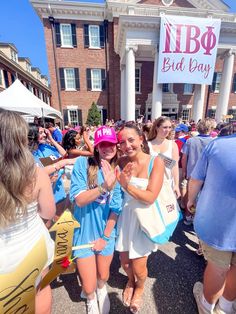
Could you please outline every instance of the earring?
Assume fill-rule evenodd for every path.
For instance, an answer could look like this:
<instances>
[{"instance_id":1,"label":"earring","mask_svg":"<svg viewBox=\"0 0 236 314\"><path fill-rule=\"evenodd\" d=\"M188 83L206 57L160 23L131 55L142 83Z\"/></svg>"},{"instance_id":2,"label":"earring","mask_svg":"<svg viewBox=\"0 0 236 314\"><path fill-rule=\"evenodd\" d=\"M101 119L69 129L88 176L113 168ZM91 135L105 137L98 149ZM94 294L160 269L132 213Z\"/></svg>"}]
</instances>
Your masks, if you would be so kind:
<instances>
[{"instance_id":1,"label":"earring","mask_svg":"<svg viewBox=\"0 0 236 314\"><path fill-rule=\"evenodd\" d=\"M142 148L144 148L144 144L142 142L141 147Z\"/></svg>"}]
</instances>

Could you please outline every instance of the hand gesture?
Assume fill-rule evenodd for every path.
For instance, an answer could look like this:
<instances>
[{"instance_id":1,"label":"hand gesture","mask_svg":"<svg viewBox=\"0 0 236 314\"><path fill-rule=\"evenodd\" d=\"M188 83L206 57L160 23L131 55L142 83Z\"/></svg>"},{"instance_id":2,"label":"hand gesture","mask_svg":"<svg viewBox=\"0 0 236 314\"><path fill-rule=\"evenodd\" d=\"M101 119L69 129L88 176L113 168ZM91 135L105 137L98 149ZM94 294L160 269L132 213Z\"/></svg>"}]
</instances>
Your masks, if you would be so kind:
<instances>
[{"instance_id":1,"label":"hand gesture","mask_svg":"<svg viewBox=\"0 0 236 314\"><path fill-rule=\"evenodd\" d=\"M106 160L102 160L101 163L104 180L104 182L103 184L104 188L110 191L112 190L116 182L116 177L114 169L112 169L111 165Z\"/></svg>"},{"instance_id":2,"label":"hand gesture","mask_svg":"<svg viewBox=\"0 0 236 314\"><path fill-rule=\"evenodd\" d=\"M133 167L133 163L129 162L129 164L128 162L124 168L123 169L121 173L118 167L116 169L116 177L121 186L125 189L127 189L127 187L130 181L132 174Z\"/></svg>"},{"instance_id":3,"label":"hand gesture","mask_svg":"<svg viewBox=\"0 0 236 314\"><path fill-rule=\"evenodd\" d=\"M187 209L189 212L189 213L193 214L193 211L195 211L196 203L190 200L188 200L187 205Z\"/></svg>"},{"instance_id":4,"label":"hand gesture","mask_svg":"<svg viewBox=\"0 0 236 314\"><path fill-rule=\"evenodd\" d=\"M47 137L47 141L50 143L52 143L53 139L51 133L48 129L44 129L46 130L44 131Z\"/></svg>"},{"instance_id":5,"label":"hand gesture","mask_svg":"<svg viewBox=\"0 0 236 314\"><path fill-rule=\"evenodd\" d=\"M178 186L174 186L173 190L174 190L175 195L177 199L180 198L181 195L180 190Z\"/></svg>"},{"instance_id":6,"label":"hand gesture","mask_svg":"<svg viewBox=\"0 0 236 314\"><path fill-rule=\"evenodd\" d=\"M104 239L100 238L92 242L94 245L92 248L93 251L102 251L105 247L107 244L107 243Z\"/></svg>"}]
</instances>

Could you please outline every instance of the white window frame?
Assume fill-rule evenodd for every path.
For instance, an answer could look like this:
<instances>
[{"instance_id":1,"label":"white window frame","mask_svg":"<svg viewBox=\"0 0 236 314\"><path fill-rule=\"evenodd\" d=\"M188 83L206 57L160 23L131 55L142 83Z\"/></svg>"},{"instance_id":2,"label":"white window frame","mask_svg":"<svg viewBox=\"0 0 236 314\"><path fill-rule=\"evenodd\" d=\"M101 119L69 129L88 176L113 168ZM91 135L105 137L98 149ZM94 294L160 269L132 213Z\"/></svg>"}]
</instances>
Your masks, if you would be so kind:
<instances>
[{"instance_id":1,"label":"white window frame","mask_svg":"<svg viewBox=\"0 0 236 314\"><path fill-rule=\"evenodd\" d=\"M91 90L94 91L102 91L102 80L101 69L91 69ZM100 78L100 86L98 87L93 86L95 85L94 78L95 80L95 71L98 71Z\"/></svg>"},{"instance_id":2,"label":"white window frame","mask_svg":"<svg viewBox=\"0 0 236 314\"><path fill-rule=\"evenodd\" d=\"M60 26L61 43L61 47L68 47L73 48L72 33L72 29L71 24L61 23ZM66 35L63 31L63 27L68 27L69 33L67 34ZM65 43L66 39L65 37L68 37L70 39L70 43Z\"/></svg>"},{"instance_id":3,"label":"white window frame","mask_svg":"<svg viewBox=\"0 0 236 314\"><path fill-rule=\"evenodd\" d=\"M4 78L3 71L4 70L0 69L0 86L4 88L5 88L5 82Z\"/></svg>"},{"instance_id":4,"label":"white window frame","mask_svg":"<svg viewBox=\"0 0 236 314\"><path fill-rule=\"evenodd\" d=\"M208 117L214 119L215 119L216 111L216 109L214 108L209 108L210 111L211 109L211 116Z\"/></svg>"},{"instance_id":5,"label":"white window frame","mask_svg":"<svg viewBox=\"0 0 236 314\"><path fill-rule=\"evenodd\" d=\"M75 73L74 68L64 68L64 72L65 86L65 90L68 91L75 91L76 89L75 77ZM68 72L71 71L73 72L73 81L74 87L69 87L68 80L72 80L72 78L68 77Z\"/></svg>"},{"instance_id":6,"label":"white window frame","mask_svg":"<svg viewBox=\"0 0 236 314\"><path fill-rule=\"evenodd\" d=\"M101 48L100 43L100 29L99 25L89 25L89 48L98 49L100 49ZM93 45L92 42L92 36L91 31L92 29L96 29L97 31L97 33L98 45Z\"/></svg>"},{"instance_id":7,"label":"white window frame","mask_svg":"<svg viewBox=\"0 0 236 314\"><path fill-rule=\"evenodd\" d=\"M217 72L216 78L215 87L214 93L219 93L220 89L221 80L222 76L222 73L221 72Z\"/></svg>"},{"instance_id":8,"label":"white window frame","mask_svg":"<svg viewBox=\"0 0 236 314\"><path fill-rule=\"evenodd\" d=\"M190 117L190 110L192 109L187 108L185 109L183 109L182 112L181 119L184 121L189 121Z\"/></svg>"},{"instance_id":9,"label":"white window frame","mask_svg":"<svg viewBox=\"0 0 236 314\"><path fill-rule=\"evenodd\" d=\"M32 94L33 92L33 88L30 82L29 81L28 87L29 85L29 90Z\"/></svg>"},{"instance_id":10,"label":"white window frame","mask_svg":"<svg viewBox=\"0 0 236 314\"><path fill-rule=\"evenodd\" d=\"M16 52L12 49L11 50L11 59L14 61L18 63L18 56Z\"/></svg>"},{"instance_id":11,"label":"white window frame","mask_svg":"<svg viewBox=\"0 0 236 314\"><path fill-rule=\"evenodd\" d=\"M27 61L26 63L26 69L30 74L31 72L31 66Z\"/></svg>"},{"instance_id":12,"label":"white window frame","mask_svg":"<svg viewBox=\"0 0 236 314\"><path fill-rule=\"evenodd\" d=\"M163 93L167 93L171 91L172 85L171 87L171 83L163 83L163 87L165 85L167 85L168 89L168 91L164 91L162 88L163 92Z\"/></svg>"},{"instance_id":13,"label":"white window frame","mask_svg":"<svg viewBox=\"0 0 236 314\"><path fill-rule=\"evenodd\" d=\"M141 69L142 65L140 64L136 64L135 67L135 93L137 94L141 94ZM139 81L139 88L140 89L136 90L136 79L140 80ZM136 77L136 70L140 71L139 72L139 77Z\"/></svg>"},{"instance_id":14,"label":"white window frame","mask_svg":"<svg viewBox=\"0 0 236 314\"><path fill-rule=\"evenodd\" d=\"M68 122L71 123L75 126L77 126L79 123L78 111L77 108L70 108L72 109L68 109ZM73 120L71 116L71 114L74 112L75 114L75 118L77 119Z\"/></svg>"},{"instance_id":15,"label":"white window frame","mask_svg":"<svg viewBox=\"0 0 236 314\"><path fill-rule=\"evenodd\" d=\"M187 95L192 95L193 93L193 84L185 83L184 84L184 93L182 94Z\"/></svg>"}]
</instances>

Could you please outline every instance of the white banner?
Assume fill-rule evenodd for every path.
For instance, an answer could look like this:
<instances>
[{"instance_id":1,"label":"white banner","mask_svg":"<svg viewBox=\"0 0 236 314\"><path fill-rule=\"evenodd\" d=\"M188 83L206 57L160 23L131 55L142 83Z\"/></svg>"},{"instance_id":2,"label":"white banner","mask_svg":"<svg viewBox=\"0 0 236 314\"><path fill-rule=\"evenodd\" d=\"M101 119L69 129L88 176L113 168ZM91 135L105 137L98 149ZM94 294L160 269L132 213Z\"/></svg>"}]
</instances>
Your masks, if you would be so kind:
<instances>
[{"instance_id":1,"label":"white banner","mask_svg":"<svg viewBox=\"0 0 236 314\"><path fill-rule=\"evenodd\" d=\"M167 16L166 15L161 17L160 37L159 48L159 55L157 83L181 83L204 84L211 85L214 72L217 49L219 37L221 21L215 19L195 18L191 17Z\"/></svg>"}]
</instances>

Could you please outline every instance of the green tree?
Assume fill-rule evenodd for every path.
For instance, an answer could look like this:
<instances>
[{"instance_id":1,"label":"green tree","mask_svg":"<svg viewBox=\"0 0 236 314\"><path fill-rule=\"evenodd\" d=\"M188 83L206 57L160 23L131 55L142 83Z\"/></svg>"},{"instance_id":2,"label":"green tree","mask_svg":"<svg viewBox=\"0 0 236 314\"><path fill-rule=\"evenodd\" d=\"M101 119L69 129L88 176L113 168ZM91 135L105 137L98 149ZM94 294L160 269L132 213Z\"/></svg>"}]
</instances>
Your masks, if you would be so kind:
<instances>
[{"instance_id":1,"label":"green tree","mask_svg":"<svg viewBox=\"0 0 236 314\"><path fill-rule=\"evenodd\" d=\"M101 124L101 114L97 107L97 105L93 102L90 109L89 108L86 124L91 125L96 125Z\"/></svg>"}]
</instances>

